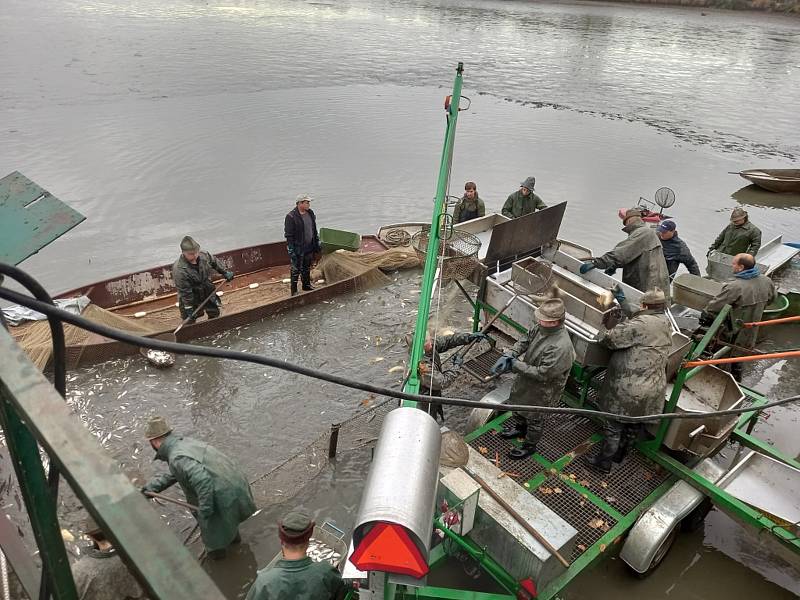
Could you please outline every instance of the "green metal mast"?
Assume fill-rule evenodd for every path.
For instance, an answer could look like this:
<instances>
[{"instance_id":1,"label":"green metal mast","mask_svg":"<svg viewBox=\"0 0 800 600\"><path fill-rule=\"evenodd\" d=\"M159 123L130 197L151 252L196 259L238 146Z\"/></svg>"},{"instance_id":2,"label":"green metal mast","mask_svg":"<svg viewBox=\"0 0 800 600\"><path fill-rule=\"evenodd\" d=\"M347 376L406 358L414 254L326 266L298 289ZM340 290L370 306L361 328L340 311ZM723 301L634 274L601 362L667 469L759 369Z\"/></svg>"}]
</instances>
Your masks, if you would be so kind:
<instances>
[{"instance_id":1,"label":"green metal mast","mask_svg":"<svg viewBox=\"0 0 800 600\"><path fill-rule=\"evenodd\" d=\"M447 112L447 121L445 141L442 153L433 212L422 281L416 324L410 358L410 374L404 391L411 393L418 393L420 385L418 365L422 357L430 310L430 305L437 264L441 225L449 181L462 86L463 63L458 62L452 95L444 106ZM415 406L416 402L404 401L402 406Z\"/></svg>"}]
</instances>

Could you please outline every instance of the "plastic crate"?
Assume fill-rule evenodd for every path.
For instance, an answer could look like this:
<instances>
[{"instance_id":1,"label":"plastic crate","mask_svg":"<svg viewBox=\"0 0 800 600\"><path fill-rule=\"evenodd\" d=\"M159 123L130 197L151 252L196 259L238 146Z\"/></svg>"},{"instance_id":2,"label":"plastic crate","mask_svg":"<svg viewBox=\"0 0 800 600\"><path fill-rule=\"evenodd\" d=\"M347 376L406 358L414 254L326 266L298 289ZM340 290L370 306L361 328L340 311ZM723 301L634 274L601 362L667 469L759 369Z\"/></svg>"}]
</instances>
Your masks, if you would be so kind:
<instances>
[{"instance_id":1,"label":"plastic crate","mask_svg":"<svg viewBox=\"0 0 800 600\"><path fill-rule=\"evenodd\" d=\"M355 252L359 250L361 242L361 237L359 234L345 231L326 228L320 228L318 233L323 254L331 253L337 250L342 249Z\"/></svg>"}]
</instances>

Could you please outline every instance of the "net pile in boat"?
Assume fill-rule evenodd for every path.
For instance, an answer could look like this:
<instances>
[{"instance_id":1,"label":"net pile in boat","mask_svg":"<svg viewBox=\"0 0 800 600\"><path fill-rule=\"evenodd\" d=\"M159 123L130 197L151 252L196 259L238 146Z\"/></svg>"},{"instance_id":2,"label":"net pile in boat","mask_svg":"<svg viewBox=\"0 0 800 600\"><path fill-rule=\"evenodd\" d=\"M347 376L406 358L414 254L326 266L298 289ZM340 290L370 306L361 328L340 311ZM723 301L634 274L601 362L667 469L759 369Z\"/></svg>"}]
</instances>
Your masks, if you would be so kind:
<instances>
[{"instance_id":1,"label":"net pile in boat","mask_svg":"<svg viewBox=\"0 0 800 600\"><path fill-rule=\"evenodd\" d=\"M481 241L476 235L460 230L443 228L440 235L439 246L437 252L437 263L441 256L441 276L443 280L456 279L468 279L478 264L478 252L481 246ZM424 230L414 234L411 239L411 243L420 261L424 261L427 253L430 231Z\"/></svg>"},{"instance_id":2,"label":"net pile in boat","mask_svg":"<svg viewBox=\"0 0 800 600\"><path fill-rule=\"evenodd\" d=\"M391 248L383 252L358 253L341 250L323 256L320 266L325 282L329 284L355 277L355 283L356 289L364 289L377 285L384 285L390 281L384 272L418 267L420 263L415 254L403 248Z\"/></svg>"},{"instance_id":3,"label":"net pile in boat","mask_svg":"<svg viewBox=\"0 0 800 600\"><path fill-rule=\"evenodd\" d=\"M11 328L12 335L18 343L29 356L32 362L41 370L45 369L52 355L52 343L49 324L47 320L27 322L19 326ZM112 312L90 303L80 315L94 322L139 335L147 335L163 330L163 325L147 318L130 318ZM67 347L83 346L101 339L98 335L77 327L64 323L64 329L65 339Z\"/></svg>"}]
</instances>

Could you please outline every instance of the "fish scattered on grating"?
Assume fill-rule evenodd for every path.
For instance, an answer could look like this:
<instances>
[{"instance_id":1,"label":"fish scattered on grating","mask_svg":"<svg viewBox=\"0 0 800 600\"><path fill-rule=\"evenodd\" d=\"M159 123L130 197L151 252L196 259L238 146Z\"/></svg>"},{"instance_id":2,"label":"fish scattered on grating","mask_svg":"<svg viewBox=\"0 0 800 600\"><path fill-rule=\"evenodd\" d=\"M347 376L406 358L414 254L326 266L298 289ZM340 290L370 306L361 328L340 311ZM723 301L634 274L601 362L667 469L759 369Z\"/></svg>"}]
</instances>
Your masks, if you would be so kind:
<instances>
[{"instance_id":1,"label":"fish scattered on grating","mask_svg":"<svg viewBox=\"0 0 800 600\"><path fill-rule=\"evenodd\" d=\"M309 541L309 545L307 551L307 555L315 562L321 562L326 561L330 562L333 566L337 566L341 556L341 554L323 542L312 537Z\"/></svg>"}]
</instances>

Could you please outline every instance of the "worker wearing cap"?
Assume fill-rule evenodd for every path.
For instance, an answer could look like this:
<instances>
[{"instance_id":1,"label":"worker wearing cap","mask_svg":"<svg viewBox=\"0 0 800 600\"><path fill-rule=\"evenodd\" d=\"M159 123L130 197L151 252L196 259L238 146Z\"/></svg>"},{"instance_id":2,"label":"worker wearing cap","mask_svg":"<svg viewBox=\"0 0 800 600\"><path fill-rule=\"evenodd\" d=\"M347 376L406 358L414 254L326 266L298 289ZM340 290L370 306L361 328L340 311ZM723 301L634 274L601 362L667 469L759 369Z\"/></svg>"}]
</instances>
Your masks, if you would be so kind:
<instances>
[{"instance_id":1,"label":"worker wearing cap","mask_svg":"<svg viewBox=\"0 0 800 600\"><path fill-rule=\"evenodd\" d=\"M617 268L623 268L622 282L642 291L658 287L666 293L669 289L669 279L666 263L659 238L653 230L645 224L641 217L641 208L627 209L623 216L623 231L628 234L627 238L616 245L613 249L599 257L589 259L580 266L580 273L584 274L595 268L604 269L607 274L613 275Z\"/></svg>"},{"instance_id":2,"label":"worker wearing cap","mask_svg":"<svg viewBox=\"0 0 800 600\"><path fill-rule=\"evenodd\" d=\"M299 195L296 199L296 207L285 216L285 236L291 264L290 281L290 290L292 297L298 293L298 278L302 283L302 291L309 291L313 289L311 285L310 276L312 262L315 254L321 251L317 228L315 215L310 206L312 199L309 195Z\"/></svg>"},{"instance_id":3,"label":"worker wearing cap","mask_svg":"<svg viewBox=\"0 0 800 600\"><path fill-rule=\"evenodd\" d=\"M153 416L147 423L145 434L156 454L155 458L167 462L169 472L155 476L142 488L142 492L161 492L178 482L183 491L187 502L198 507L194 515L198 522L205 547L210 559L220 559L225 557L227 547L240 541L238 529L240 523L252 515L256 509L248 481L233 461L207 443L172 433L172 429L163 417Z\"/></svg>"},{"instance_id":4,"label":"worker wearing cap","mask_svg":"<svg viewBox=\"0 0 800 600\"><path fill-rule=\"evenodd\" d=\"M450 350L483 340L488 339L483 332L463 332L449 335L437 336L435 342L431 336L426 337L423 348L424 354L418 366L420 381L420 388L419 393L423 395L442 396L442 390L452 384L460 373L460 363L456 360L443 363L441 355ZM436 418L440 418L444 423L444 412L442 404L432 403L432 408L425 403L421 403L420 408L427 411ZM407 344L411 345L410 335Z\"/></svg>"},{"instance_id":5,"label":"worker wearing cap","mask_svg":"<svg viewBox=\"0 0 800 600\"><path fill-rule=\"evenodd\" d=\"M708 253L716 251L731 255L746 253L756 257L761 245L761 231L749 221L748 213L740 207L736 207L731 213L730 222L717 237L714 242L709 248Z\"/></svg>"},{"instance_id":6,"label":"worker wearing cap","mask_svg":"<svg viewBox=\"0 0 800 600\"><path fill-rule=\"evenodd\" d=\"M81 558L72 565L72 572L78 595L81 600L137 600L145 598L145 594L135 579L130 573L113 546L92 518L88 517L84 523L83 532L90 542L89 546L81 549Z\"/></svg>"},{"instance_id":7,"label":"worker wearing cap","mask_svg":"<svg viewBox=\"0 0 800 600\"><path fill-rule=\"evenodd\" d=\"M510 352L505 353L493 366L492 373L499 374L510 371L516 374L509 397L509 403L536 406L557 406L563 393L575 356L573 345L564 326L565 306L561 298L545 299L534 312L536 322L524 338L519 341ZM507 439L525 437L521 447L512 449L509 453L511 459L522 459L534 454L543 433L545 421L543 413L514 413L514 423L509 419L500 436Z\"/></svg>"},{"instance_id":8,"label":"worker wearing cap","mask_svg":"<svg viewBox=\"0 0 800 600\"><path fill-rule=\"evenodd\" d=\"M599 394L600 409L606 412L629 416L639 416L662 413L666 388L666 367L671 345L671 329L665 314L666 297L662 290L656 288L646 292L642 295L640 310L611 329L602 330L598 342L612 351ZM609 418L603 428L605 437L599 450L588 462L604 473L610 472L613 462L622 462L629 447L637 440L643 429L642 424L629 424ZM615 296L625 304L624 293L617 289Z\"/></svg>"},{"instance_id":9,"label":"worker wearing cap","mask_svg":"<svg viewBox=\"0 0 800 600\"><path fill-rule=\"evenodd\" d=\"M209 319L219 317L221 301L216 294L201 308L203 301L214 293L215 287L211 280L211 275L214 270L223 276L228 282L234 278L234 273L220 264L214 256L206 251L201 251L200 246L192 237L187 235L182 240L180 244L181 254L172 267L173 282L176 287L181 318L185 320L192 316L190 323L194 322L197 318L207 313Z\"/></svg>"},{"instance_id":10,"label":"worker wearing cap","mask_svg":"<svg viewBox=\"0 0 800 600\"><path fill-rule=\"evenodd\" d=\"M273 566L259 571L255 581L247 593L246 600L339 600L344 598L347 590L339 572L328 561L314 562L306 555L315 524L309 513L301 509L289 511L278 524L278 533L281 543L282 558Z\"/></svg>"},{"instance_id":11,"label":"worker wearing cap","mask_svg":"<svg viewBox=\"0 0 800 600\"><path fill-rule=\"evenodd\" d=\"M465 193L453 210L453 223L456 224L477 218L485 216L485 206L483 201L478 194L476 184L470 181L465 184Z\"/></svg>"},{"instance_id":12,"label":"worker wearing cap","mask_svg":"<svg viewBox=\"0 0 800 600\"><path fill-rule=\"evenodd\" d=\"M755 347L758 335L758 327L743 328L742 323L757 322L762 319L764 309L773 301L776 295L776 288L771 279L760 273L753 256L745 253L734 256L732 261L733 279L725 282L718 295L709 301L705 307L700 320L701 324L709 325L726 304L731 305L732 309L723 332L724 338L739 347L733 349L731 356L741 356L747 354L747 350ZM731 363L731 372L737 380L741 381L742 369L741 363Z\"/></svg>"},{"instance_id":13,"label":"worker wearing cap","mask_svg":"<svg viewBox=\"0 0 800 600\"><path fill-rule=\"evenodd\" d=\"M674 276L681 264L685 265L691 275L701 276L699 268L686 243L678 237L675 222L671 220L663 220L658 225L656 231L661 243L664 256L670 278Z\"/></svg>"},{"instance_id":14,"label":"worker wearing cap","mask_svg":"<svg viewBox=\"0 0 800 600\"><path fill-rule=\"evenodd\" d=\"M520 185L520 189L509 196L503 206L502 210L502 214L509 218L517 218L548 207L542 200L533 190L534 190L536 180L534 176L528 176Z\"/></svg>"}]
</instances>

